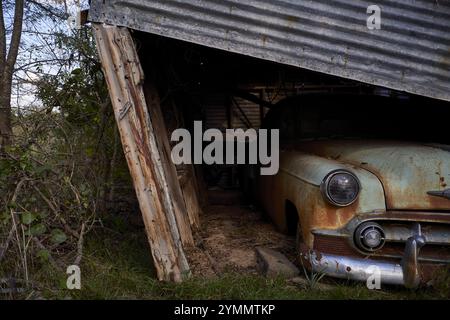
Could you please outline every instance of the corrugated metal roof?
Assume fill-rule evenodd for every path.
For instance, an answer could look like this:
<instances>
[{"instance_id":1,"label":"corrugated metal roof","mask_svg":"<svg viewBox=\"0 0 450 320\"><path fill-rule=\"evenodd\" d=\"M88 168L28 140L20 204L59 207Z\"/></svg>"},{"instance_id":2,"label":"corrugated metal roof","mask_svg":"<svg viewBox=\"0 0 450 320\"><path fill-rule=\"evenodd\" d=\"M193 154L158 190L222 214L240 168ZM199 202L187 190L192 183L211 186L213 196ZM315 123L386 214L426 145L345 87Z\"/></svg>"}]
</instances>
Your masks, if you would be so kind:
<instances>
[{"instance_id":1,"label":"corrugated metal roof","mask_svg":"<svg viewBox=\"0 0 450 320\"><path fill-rule=\"evenodd\" d=\"M450 0L378 0L374 2L353 0L250 0L246 1L232 0L92 0L90 14L90 21L109 23L238 53L352 79L368 83L442 99L450 100ZM377 4L381 9L381 30L368 30L366 22L368 5Z\"/></svg>"}]
</instances>

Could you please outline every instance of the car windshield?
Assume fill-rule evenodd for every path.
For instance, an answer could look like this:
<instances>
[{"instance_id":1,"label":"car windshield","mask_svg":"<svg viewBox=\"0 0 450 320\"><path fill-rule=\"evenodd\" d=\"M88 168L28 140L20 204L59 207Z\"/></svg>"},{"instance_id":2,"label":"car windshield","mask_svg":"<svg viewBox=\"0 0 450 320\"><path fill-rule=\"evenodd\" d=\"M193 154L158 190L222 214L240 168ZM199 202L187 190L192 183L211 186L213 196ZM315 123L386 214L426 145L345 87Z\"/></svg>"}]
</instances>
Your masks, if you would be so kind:
<instances>
[{"instance_id":1,"label":"car windshield","mask_svg":"<svg viewBox=\"0 0 450 320\"><path fill-rule=\"evenodd\" d=\"M449 143L446 130L449 117L449 108L441 102L428 99L397 99L375 96L299 96L301 97L286 100L273 108L267 115L263 127L280 129L281 140L315 139L324 138L373 138L410 140L445 143ZM430 124L434 125L433 130L429 130Z\"/></svg>"}]
</instances>

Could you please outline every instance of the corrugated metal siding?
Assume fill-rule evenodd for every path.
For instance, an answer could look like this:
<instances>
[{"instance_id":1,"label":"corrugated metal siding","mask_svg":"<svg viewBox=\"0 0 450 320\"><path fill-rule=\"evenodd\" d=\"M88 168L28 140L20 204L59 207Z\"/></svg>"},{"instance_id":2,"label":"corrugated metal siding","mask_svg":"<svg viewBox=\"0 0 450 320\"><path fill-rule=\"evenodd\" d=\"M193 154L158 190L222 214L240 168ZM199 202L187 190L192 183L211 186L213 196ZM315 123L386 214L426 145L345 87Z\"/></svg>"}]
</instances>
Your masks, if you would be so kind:
<instances>
[{"instance_id":1,"label":"corrugated metal siding","mask_svg":"<svg viewBox=\"0 0 450 320\"><path fill-rule=\"evenodd\" d=\"M206 128L216 128L224 130L228 127L228 121L226 105L227 101L226 97L222 94L211 94L209 95L205 95L202 102L203 106L203 110L205 111L204 117L206 122L205 125Z\"/></svg>"},{"instance_id":2,"label":"corrugated metal siding","mask_svg":"<svg viewBox=\"0 0 450 320\"><path fill-rule=\"evenodd\" d=\"M223 130L228 129L227 103L230 103L230 120L231 124L230 128L239 128L246 129L250 127L253 128L259 128L261 124L260 115L260 110L259 105L237 97L233 97L231 102L227 97L222 94L209 94L204 96L202 103L204 112L205 128L217 128ZM264 108L263 112L267 112L267 108ZM248 121L250 125L246 125ZM236 106L239 105L240 109ZM245 116L241 113L245 113Z\"/></svg>"},{"instance_id":3,"label":"corrugated metal siding","mask_svg":"<svg viewBox=\"0 0 450 320\"><path fill-rule=\"evenodd\" d=\"M241 98L234 98L235 103L232 104L232 128L238 128L247 129L248 127L255 128L259 128L261 124L260 109L259 105ZM241 113L244 112L245 116Z\"/></svg>"},{"instance_id":4,"label":"corrugated metal siding","mask_svg":"<svg viewBox=\"0 0 450 320\"><path fill-rule=\"evenodd\" d=\"M450 0L378 0L374 3L381 7L381 30L370 30L366 27L367 7L375 2L352 0L249 0L244 2L237 0L111 0L107 1L93 0L91 4L90 17L92 21L114 24L217 48L370 83L441 99L450 100Z\"/></svg>"}]
</instances>

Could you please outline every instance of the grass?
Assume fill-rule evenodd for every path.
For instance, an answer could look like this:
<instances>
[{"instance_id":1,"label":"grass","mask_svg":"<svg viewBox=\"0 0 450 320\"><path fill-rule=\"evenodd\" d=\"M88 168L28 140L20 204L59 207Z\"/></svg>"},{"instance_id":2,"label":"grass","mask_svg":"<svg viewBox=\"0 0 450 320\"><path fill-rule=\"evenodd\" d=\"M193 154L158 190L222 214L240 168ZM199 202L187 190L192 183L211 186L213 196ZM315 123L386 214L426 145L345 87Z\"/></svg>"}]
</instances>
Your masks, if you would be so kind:
<instances>
[{"instance_id":1,"label":"grass","mask_svg":"<svg viewBox=\"0 0 450 320\"><path fill-rule=\"evenodd\" d=\"M56 272L50 268L43 268L35 275L41 285L38 292L28 292L23 298L34 298L38 296L48 299L441 299L450 297L450 274L443 275L438 288L434 289L422 289L415 291L394 287L385 287L381 290L369 290L361 283L340 281L324 278L322 282L333 283L332 289L322 290L318 288L314 289L301 287L281 278L271 279L260 276L228 272L218 277L210 279L194 277L180 284L162 283L155 280L147 242L143 230L139 230L119 227L119 232L103 229L91 232L86 239L83 259L81 265L81 278L82 286L81 290L67 290L65 284L67 274Z\"/></svg>"}]
</instances>

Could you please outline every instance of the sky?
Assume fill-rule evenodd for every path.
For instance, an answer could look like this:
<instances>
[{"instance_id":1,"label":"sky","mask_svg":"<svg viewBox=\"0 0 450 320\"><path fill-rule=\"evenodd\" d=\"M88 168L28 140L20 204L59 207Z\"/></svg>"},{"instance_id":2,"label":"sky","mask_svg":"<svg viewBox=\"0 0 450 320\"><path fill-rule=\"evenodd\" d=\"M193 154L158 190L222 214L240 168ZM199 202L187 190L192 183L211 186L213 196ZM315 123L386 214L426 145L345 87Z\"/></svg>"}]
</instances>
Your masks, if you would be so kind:
<instances>
[{"instance_id":1,"label":"sky","mask_svg":"<svg viewBox=\"0 0 450 320\"><path fill-rule=\"evenodd\" d=\"M24 22L20 48L18 57L16 61L13 90L11 101L12 106L15 112L21 112L33 107L39 107L41 104L35 95L36 89L32 83L37 81L47 74L55 74L62 71L60 63L55 63L54 60L67 58L68 53L55 42L51 35L54 31L70 34L76 26L75 23L75 18L78 11L88 8L88 0L66 0L66 6L61 0L53 1L34 0L47 6L52 5L52 7L63 13L67 10L68 20L63 20L59 19L56 21L48 18L42 14L37 15L36 13L42 13L42 10L38 11L35 5L28 3L28 19ZM4 13L7 29L10 29L14 17L13 7ZM34 17L30 18L31 12L35 13Z\"/></svg>"}]
</instances>

